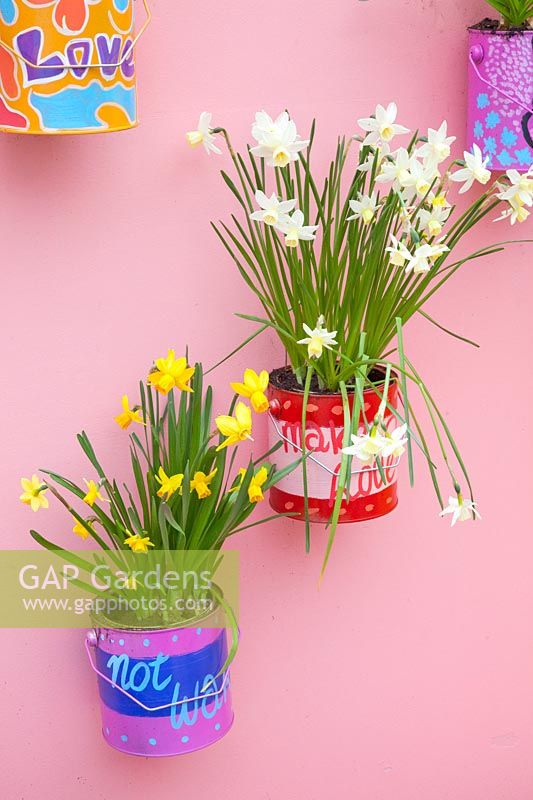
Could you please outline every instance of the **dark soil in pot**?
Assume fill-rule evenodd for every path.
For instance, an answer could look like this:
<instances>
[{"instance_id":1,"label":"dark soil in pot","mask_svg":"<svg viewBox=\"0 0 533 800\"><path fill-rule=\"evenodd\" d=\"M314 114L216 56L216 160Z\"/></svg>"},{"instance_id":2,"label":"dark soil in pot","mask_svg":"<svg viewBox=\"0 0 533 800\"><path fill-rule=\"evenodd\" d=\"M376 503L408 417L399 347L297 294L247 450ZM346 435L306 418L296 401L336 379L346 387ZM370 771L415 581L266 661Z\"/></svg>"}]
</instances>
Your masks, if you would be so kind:
<instances>
[{"instance_id":1,"label":"dark soil in pot","mask_svg":"<svg viewBox=\"0 0 533 800\"><path fill-rule=\"evenodd\" d=\"M270 374L270 382L273 387L286 391L303 393L304 389L303 385L299 383L291 367L287 366L272 370ZM369 381L377 385L384 383L385 374L384 370L377 367L371 369L368 375ZM314 374L311 381L311 393L324 395L339 394L326 388L320 388L317 375Z\"/></svg>"},{"instance_id":2,"label":"dark soil in pot","mask_svg":"<svg viewBox=\"0 0 533 800\"><path fill-rule=\"evenodd\" d=\"M490 31L506 33L511 36L521 32L533 30L530 24L526 21L520 26L509 28L502 27L500 21L486 17L477 24L470 26L470 30L478 30L488 32Z\"/></svg>"}]
</instances>

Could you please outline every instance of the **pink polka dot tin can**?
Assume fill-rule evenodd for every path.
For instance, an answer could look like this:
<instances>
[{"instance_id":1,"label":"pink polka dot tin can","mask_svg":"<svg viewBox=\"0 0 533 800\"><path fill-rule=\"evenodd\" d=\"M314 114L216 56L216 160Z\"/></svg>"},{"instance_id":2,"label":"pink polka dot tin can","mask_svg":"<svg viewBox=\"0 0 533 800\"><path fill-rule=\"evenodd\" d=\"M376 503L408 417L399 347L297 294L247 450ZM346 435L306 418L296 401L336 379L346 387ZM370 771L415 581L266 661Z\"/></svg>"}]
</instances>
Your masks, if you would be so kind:
<instances>
[{"instance_id":1,"label":"pink polka dot tin can","mask_svg":"<svg viewBox=\"0 0 533 800\"><path fill-rule=\"evenodd\" d=\"M489 31L472 28L469 32L467 146L470 151L476 143L488 161L488 167L493 171L512 169L526 173L533 164L533 30L510 31L506 30L493 30Z\"/></svg>"},{"instance_id":2,"label":"pink polka dot tin can","mask_svg":"<svg viewBox=\"0 0 533 800\"><path fill-rule=\"evenodd\" d=\"M223 670L228 652L226 628L220 627L216 616L212 616L193 626L158 630L95 628L87 632L86 647L91 665L97 675L104 740L112 747L130 755L149 757L173 756L189 753L213 745L228 732L233 722L229 669Z\"/></svg>"}]
</instances>

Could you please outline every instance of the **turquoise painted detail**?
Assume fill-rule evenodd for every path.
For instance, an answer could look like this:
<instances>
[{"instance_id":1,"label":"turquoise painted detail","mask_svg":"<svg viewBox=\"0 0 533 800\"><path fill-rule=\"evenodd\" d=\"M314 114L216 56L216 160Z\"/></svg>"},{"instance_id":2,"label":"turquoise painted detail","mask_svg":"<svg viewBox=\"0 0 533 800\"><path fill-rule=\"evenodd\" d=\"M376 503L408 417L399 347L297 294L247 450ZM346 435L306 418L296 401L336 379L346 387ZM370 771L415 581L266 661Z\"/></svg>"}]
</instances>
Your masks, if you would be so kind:
<instances>
[{"instance_id":1,"label":"turquoise painted detail","mask_svg":"<svg viewBox=\"0 0 533 800\"><path fill-rule=\"evenodd\" d=\"M484 131L483 125L481 121L477 120L474 125L474 134L475 138L480 139L483 137Z\"/></svg>"},{"instance_id":2,"label":"turquoise painted detail","mask_svg":"<svg viewBox=\"0 0 533 800\"><path fill-rule=\"evenodd\" d=\"M126 88L120 84L109 88L104 88L97 80L85 87L69 87L62 90L53 95L42 95L32 91L29 98L31 104L41 116L43 128L51 130L72 130L105 128L104 124L97 117L97 111L104 104L114 104L123 109L132 124L135 120L136 101L134 88Z\"/></svg>"},{"instance_id":3,"label":"turquoise painted detail","mask_svg":"<svg viewBox=\"0 0 533 800\"><path fill-rule=\"evenodd\" d=\"M17 9L14 0L0 0L0 15L5 23L6 25L11 25L16 21L17 15Z\"/></svg>"},{"instance_id":4,"label":"turquoise painted detail","mask_svg":"<svg viewBox=\"0 0 533 800\"><path fill-rule=\"evenodd\" d=\"M151 746L155 746L157 744L157 740L155 738L151 738L149 739L149 743Z\"/></svg>"},{"instance_id":5,"label":"turquoise painted detail","mask_svg":"<svg viewBox=\"0 0 533 800\"><path fill-rule=\"evenodd\" d=\"M520 165L528 166L533 164L533 152L529 148L525 148L520 150L516 150L515 153L516 156Z\"/></svg>"},{"instance_id":6,"label":"turquoise painted detail","mask_svg":"<svg viewBox=\"0 0 533 800\"><path fill-rule=\"evenodd\" d=\"M501 143L507 147L511 147L516 144L518 138L516 134L507 127L505 127L501 135Z\"/></svg>"},{"instance_id":7,"label":"turquoise painted detail","mask_svg":"<svg viewBox=\"0 0 533 800\"><path fill-rule=\"evenodd\" d=\"M515 159L511 156L507 150L502 150L497 156L498 160L502 166L507 167L515 163Z\"/></svg>"},{"instance_id":8,"label":"turquoise painted detail","mask_svg":"<svg viewBox=\"0 0 533 800\"><path fill-rule=\"evenodd\" d=\"M485 149L486 153L490 153L492 155L496 154L497 147L496 138L492 137L487 137L484 141Z\"/></svg>"},{"instance_id":9,"label":"turquoise painted detail","mask_svg":"<svg viewBox=\"0 0 533 800\"><path fill-rule=\"evenodd\" d=\"M487 115L485 122L487 128L491 130L497 126L500 121L500 115L495 111L491 110Z\"/></svg>"},{"instance_id":10,"label":"turquoise painted detail","mask_svg":"<svg viewBox=\"0 0 533 800\"><path fill-rule=\"evenodd\" d=\"M487 93L482 93L478 95L477 100L477 106L479 109L483 109L490 105L490 101Z\"/></svg>"},{"instance_id":11,"label":"turquoise painted detail","mask_svg":"<svg viewBox=\"0 0 533 800\"><path fill-rule=\"evenodd\" d=\"M113 3L116 9L121 13L127 10L130 0L113 0Z\"/></svg>"}]
</instances>

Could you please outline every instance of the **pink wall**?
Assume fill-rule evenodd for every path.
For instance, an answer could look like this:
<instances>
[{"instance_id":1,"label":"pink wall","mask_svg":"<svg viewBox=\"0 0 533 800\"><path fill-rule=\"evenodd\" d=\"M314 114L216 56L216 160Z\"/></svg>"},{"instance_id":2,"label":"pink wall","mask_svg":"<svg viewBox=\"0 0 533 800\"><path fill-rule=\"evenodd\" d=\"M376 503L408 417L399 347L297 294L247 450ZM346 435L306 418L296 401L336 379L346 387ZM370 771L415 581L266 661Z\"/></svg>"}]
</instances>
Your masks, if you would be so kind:
<instances>
[{"instance_id":1,"label":"pink wall","mask_svg":"<svg viewBox=\"0 0 533 800\"><path fill-rule=\"evenodd\" d=\"M452 422L475 481L483 522L450 528L438 518L429 480L421 471L415 490L409 491L404 473L400 507L389 519L341 529L325 583L316 590L325 534L316 530L312 555L303 555L303 530L296 522L270 526L237 542L242 554L242 647L234 669L236 726L217 747L177 760L151 761L129 758L107 748L100 739L96 688L76 631L2 632L2 796L9 800L212 797L222 800L321 800L333 796L342 800L530 800L533 780L533 624L532 540L526 507L530 493L532 436L525 419L533 386L528 361L531 342L531 251L518 245L505 254L466 268L432 303L433 316L482 343L478 352L415 322L407 331L408 347ZM338 0L330 4L312 0L182 3L154 1L154 23L138 51L142 126L133 132L100 137L0 138L3 363L1 491L4 547L29 547L29 524L71 543L69 522L56 507L36 517L18 503L19 477L47 465L81 477L88 473L73 436L85 426L107 465L120 472L127 460L124 437L112 420L123 392L132 394L151 359L174 345L211 364L246 336L250 328L230 315L257 307L209 228L209 219L227 214L229 199L216 170L229 162L189 150L183 136L205 107L244 144L255 109L290 110L303 133L316 114L321 156L329 156L337 131L353 132L356 118L391 98L398 101L402 123L425 126L447 120L463 145L465 110L465 26L485 14L482 0ZM275 367L283 357L274 338L267 335L215 375L219 398L227 402L227 380L244 366ZM508 236L508 230L488 222L471 246ZM519 230L531 237L533 225Z\"/></svg>"}]
</instances>

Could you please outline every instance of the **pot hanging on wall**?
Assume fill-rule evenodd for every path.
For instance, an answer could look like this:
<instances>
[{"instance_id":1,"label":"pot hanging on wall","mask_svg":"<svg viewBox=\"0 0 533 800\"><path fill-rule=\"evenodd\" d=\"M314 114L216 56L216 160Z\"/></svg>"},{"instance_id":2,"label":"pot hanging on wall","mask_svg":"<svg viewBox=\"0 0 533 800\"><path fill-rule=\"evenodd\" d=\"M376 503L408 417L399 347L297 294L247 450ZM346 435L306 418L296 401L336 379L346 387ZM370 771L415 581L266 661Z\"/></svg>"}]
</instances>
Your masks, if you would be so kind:
<instances>
[{"instance_id":1,"label":"pot hanging on wall","mask_svg":"<svg viewBox=\"0 0 533 800\"><path fill-rule=\"evenodd\" d=\"M180 755L198 750L215 743L227 733L233 722L229 670L219 674L227 658L227 633L215 611L213 616L197 621L194 627L182 627L162 630L122 629L100 627L87 632L86 647L92 667L98 676L103 736L109 746L129 754L150 757Z\"/></svg>"},{"instance_id":2,"label":"pot hanging on wall","mask_svg":"<svg viewBox=\"0 0 533 800\"><path fill-rule=\"evenodd\" d=\"M333 510L337 488L337 478L341 464L344 428L342 394L310 393L306 413L305 449L313 454L307 456L308 511L310 522L328 523ZM397 469L399 460L391 456L384 459L381 472L377 464L362 466L354 457L350 485L350 497L342 502L339 523L348 523L368 520L388 514L397 504ZM274 458L279 469L289 465L302 451L302 431L303 391L290 391L279 387L273 371L268 390L270 404L269 423L269 447L273 447L281 440L283 444L276 452ZM304 519L304 489L303 472L301 466L269 489L270 506L278 513L290 513L300 520ZM373 422L382 400L373 388L364 390L364 407L361 412L359 434L366 432L364 420ZM392 409L398 408L398 388L396 380L391 380L387 400ZM384 422L391 431L396 424L396 419L388 407L384 416ZM351 409L354 401L351 395L349 401Z\"/></svg>"},{"instance_id":3,"label":"pot hanging on wall","mask_svg":"<svg viewBox=\"0 0 533 800\"><path fill-rule=\"evenodd\" d=\"M489 161L488 166L494 170L514 169L525 173L533 163L533 30L484 30L472 27L469 32L468 116L467 129L468 148L472 150L473 144L477 144Z\"/></svg>"},{"instance_id":4,"label":"pot hanging on wall","mask_svg":"<svg viewBox=\"0 0 533 800\"><path fill-rule=\"evenodd\" d=\"M0 5L0 132L43 134L74 134L109 132L129 129L138 125L134 50L136 43L150 21L150 13L145 1L146 21L135 36L133 0L15 0L1 0Z\"/></svg>"}]
</instances>

